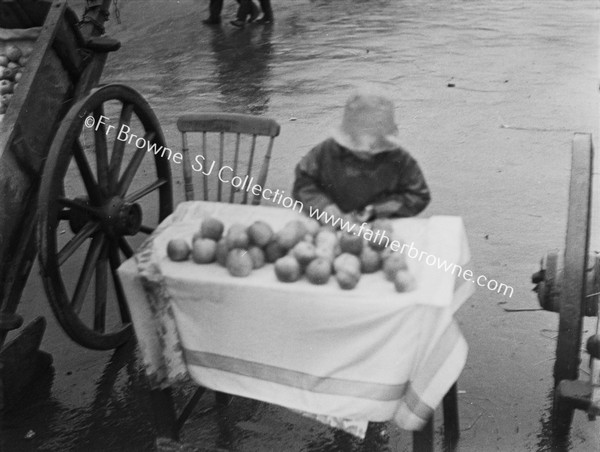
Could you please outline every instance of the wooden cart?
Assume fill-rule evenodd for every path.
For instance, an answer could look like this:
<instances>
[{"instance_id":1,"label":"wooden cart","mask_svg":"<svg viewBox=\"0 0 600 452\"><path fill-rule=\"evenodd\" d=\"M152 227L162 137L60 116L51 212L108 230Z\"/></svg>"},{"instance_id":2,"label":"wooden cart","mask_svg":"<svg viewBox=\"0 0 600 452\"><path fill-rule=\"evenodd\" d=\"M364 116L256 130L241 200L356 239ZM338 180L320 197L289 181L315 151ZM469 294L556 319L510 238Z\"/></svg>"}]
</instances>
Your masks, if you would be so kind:
<instances>
[{"instance_id":1,"label":"wooden cart","mask_svg":"<svg viewBox=\"0 0 600 452\"><path fill-rule=\"evenodd\" d=\"M104 23L109 17L110 0L89 0L81 21L64 0L0 0L0 28L11 29L42 28L0 127L0 286L0 348L4 343L8 331L19 328L23 319L15 312L37 252L44 285L55 316L67 334L80 345L94 349L112 349L124 343L132 334L128 312L116 272L122 260L132 255L136 237L152 232L152 226L147 224L141 201L149 196L154 204L150 209L158 222L172 211L171 177L168 160L159 153L147 152L147 148L164 149L165 141L158 121L147 102L134 89L118 84L100 86L99 82L108 53L121 47L119 42L104 36ZM127 140L118 139L109 132L128 130ZM151 169L144 168L147 161Z\"/></svg>"},{"instance_id":2,"label":"wooden cart","mask_svg":"<svg viewBox=\"0 0 600 452\"><path fill-rule=\"evenodd\" d=\"M592 421L600 412L600 339L599 320L596 321L596 333L588 338L586 347L589 358L591 371L588 379L579 379L579 368L581 361L583 317L595 317L600 320L598 307L600 288L600 258L589 253L589 244L591 212L593 160L593 148L591 134L576 134L573 140L571 172L566 240L564 252L551 251L542 259L541 270L533 275L532 280L535 284L541 306L546 310L559 313L559 324L554 372L555 387L552 414L552 422L553 432L558 439L563 439L568 435L575 409L585 410Z\"/></svg>"}]
</instances>

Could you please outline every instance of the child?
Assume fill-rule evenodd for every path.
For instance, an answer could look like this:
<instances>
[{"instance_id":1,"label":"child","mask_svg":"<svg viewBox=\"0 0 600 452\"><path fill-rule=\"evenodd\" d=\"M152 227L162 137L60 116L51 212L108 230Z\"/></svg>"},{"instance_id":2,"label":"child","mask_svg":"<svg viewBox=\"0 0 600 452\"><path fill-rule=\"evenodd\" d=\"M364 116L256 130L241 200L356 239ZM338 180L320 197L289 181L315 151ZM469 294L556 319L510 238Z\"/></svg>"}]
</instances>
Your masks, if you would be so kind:
<instances>
[{"instance_id":1,"label":"child","mask_svg":"<svg viewBox=\"0 0 600 452\"><path fill-rule=\"evenodd\" d=\"M430 203L430 193L421 170L413 157L400 145L397 126L394 120L394 104L382 93L372 88L359 90L349 98L346 104L341 125L333 131L332 136L319 144L303 157L296 167L293 196L305 205L343 219L358 222L370 221L376 218L415 216Z\"/></svg>"}]
</instances>

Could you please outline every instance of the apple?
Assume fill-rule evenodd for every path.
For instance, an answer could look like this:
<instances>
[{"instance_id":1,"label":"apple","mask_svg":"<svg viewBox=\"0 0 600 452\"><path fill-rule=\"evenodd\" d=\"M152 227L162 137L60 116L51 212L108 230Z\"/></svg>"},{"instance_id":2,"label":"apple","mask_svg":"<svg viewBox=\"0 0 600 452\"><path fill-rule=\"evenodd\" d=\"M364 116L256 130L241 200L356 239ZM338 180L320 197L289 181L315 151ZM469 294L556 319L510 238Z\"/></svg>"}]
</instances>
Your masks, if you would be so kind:
<instances>
[{"instance_id":1,"label":"apple","mask_svg":"<svg viewBox=\"0 0 600 452\"><path fill-rule=\"evenodd\" d=\"M182 239L173 239L168 242L167 249L167 254L169 258L173 261L183 261L187 260L190 254L191 250L189 245L186 240Z\"/></svg>"},{"instance_id":2,"label":"apple","mask_svg":"<svg viewBox=\"0 0 600 452\"><path fill-rule=\"evenodd\" d=\"M201 239L193 240L192 249L192 257L193 261L199 264L205 264L210 263L214 261L216 257L217 246L217 242L211 239Z\"/></svg>"},{"instance_id":3,"label":"apple","mask_svg":"<svg viewBox=\"0 0 600 452\"><path fill-rule=\"evenodd\" d=\"M336 273L335 277L338 284L341 289L346 290L351 290L355 288L359 281L360 275L343 271Z\"/></svg>"},{"instance_id":4,"label":"apple","mask_svg":"<svg viewBox=\"0 0 600 452\"><path fill-rule=\"evenodd\" d=\"M7 58L11 61L16 62L20 59L23 54L21 50L17 46L13 45L8 45L6 48L6 54Z\"/></svg>"},{"instance_id":5,"label":"apple","mask_svg":"<svg viewBox=\"0 0 600 452\"><path fill-rule=\"evenodd\" d=\"M296 281L300 278L301 274L301 268L299 262L292 256L288 255L278 259L275 263L274 268L277 279L282 282L292 282Z\"/></svg>"},{"instance_id":6,"label":"apple","mask_svg":"<svg viewBox=\"0 0 600 452\"><path fill-rule=\"evenodd\" d=\"M416 289L417 285L416 281L414 277L409 271L405 270L401 270L396 273L393 281L397 292L408 292L412 291Z\"/></svg>"},{"instance_id":7,"label":"apple","mask_svg":"<svg viewBox=\"0 0 600 452\"><path fill-rule=\"evenodd\" d=\"M12 93L14 88L13 83L7 80L0 80L0 95L4 94L8 94Z\"/></svg>"}]
</instances>

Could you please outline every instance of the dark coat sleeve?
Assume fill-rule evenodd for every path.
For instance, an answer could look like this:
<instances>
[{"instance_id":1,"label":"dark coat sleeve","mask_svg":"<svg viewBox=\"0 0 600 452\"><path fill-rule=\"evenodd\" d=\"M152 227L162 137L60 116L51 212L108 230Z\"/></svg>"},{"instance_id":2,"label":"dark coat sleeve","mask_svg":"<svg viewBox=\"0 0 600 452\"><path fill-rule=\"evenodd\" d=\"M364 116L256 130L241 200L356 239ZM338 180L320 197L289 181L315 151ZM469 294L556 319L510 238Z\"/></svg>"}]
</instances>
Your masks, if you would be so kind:
<instances>
[{"instance_id":1,"label":"dark coat sleeve","mask_svg":"<svg viewBox=\"0 0 600 452\"><path fill-rule=\"evenodd\" d=\"M293 187L293 197L297 200L301 201L305 206L311 206L322 211L327 206L333 203L331 198L326 194L321 185L319 171L320 166L319 162L320 148L321 147L317 146L304 156L297 165L295 169L295 179Z\"/></svg>"},{"instance_id":2,"label":"dark coat sleeve","mask_svg":"<svg viewBox=\"0 0 600 452\"><path fill-rule=\"evenodd\" d=\"M399 165L399 174L393 192L384 194L377 199L373 204L375 217L408 217L417 215L426 208L431 199L430 192L422 172L416 160L406 153Z\"/></svg>"}]
</instances>

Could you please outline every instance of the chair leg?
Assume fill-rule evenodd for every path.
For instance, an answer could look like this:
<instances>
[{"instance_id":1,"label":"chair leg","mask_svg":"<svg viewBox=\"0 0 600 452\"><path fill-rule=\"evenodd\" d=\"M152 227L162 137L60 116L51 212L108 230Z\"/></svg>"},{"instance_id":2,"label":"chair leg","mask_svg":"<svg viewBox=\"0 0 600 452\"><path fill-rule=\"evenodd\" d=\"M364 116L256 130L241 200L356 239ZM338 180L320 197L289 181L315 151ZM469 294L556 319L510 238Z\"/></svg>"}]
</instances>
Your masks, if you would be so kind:
<instances>
[{"instance_id":1,"label":"chair leg","mask_svg":"<svg viewBox=\"0 0 600 452\"><path fill-rule=\"evenodd\" d=\"M457 395L457 384L455 383L443 398L444 437L445 448L450 451L455 450L460 436L459 423L459 417Z\"/></svg>"},{"instance_id":2,"label":"chair leg","mask_svg":"<svg viewBox=\"0 0 600 452\"><path fill-rule=\"evenodd\" d=\"M432 416L423 428L422 430L413 432L413 452L434 452L434 418L432 414Z\"/></svg>"},{"instance_id":3,"label":"chair leg","mask_svg":"<svg viewBox=\"0 0 600 452\"><path fill-rule=\"evenodd\" d=\"M179 433L183 427L183 426L191 414L206 390L204 387L198 387L191 398L189 400L184 407L181 413L177 418L174 426L176 435L179 435Z\"/></svg>"},{"instance_id":4,"label":"chair leg","mask_svg":"<svg viewBox=\"0 0 600 452\"><path fill-rule=\"evenodd\" d=\"M229 394L216 391L215 395L215 399L216 407L222 408L225 407L229 406L232 402L234 397Z\"/></svg>"}]
</instances>

